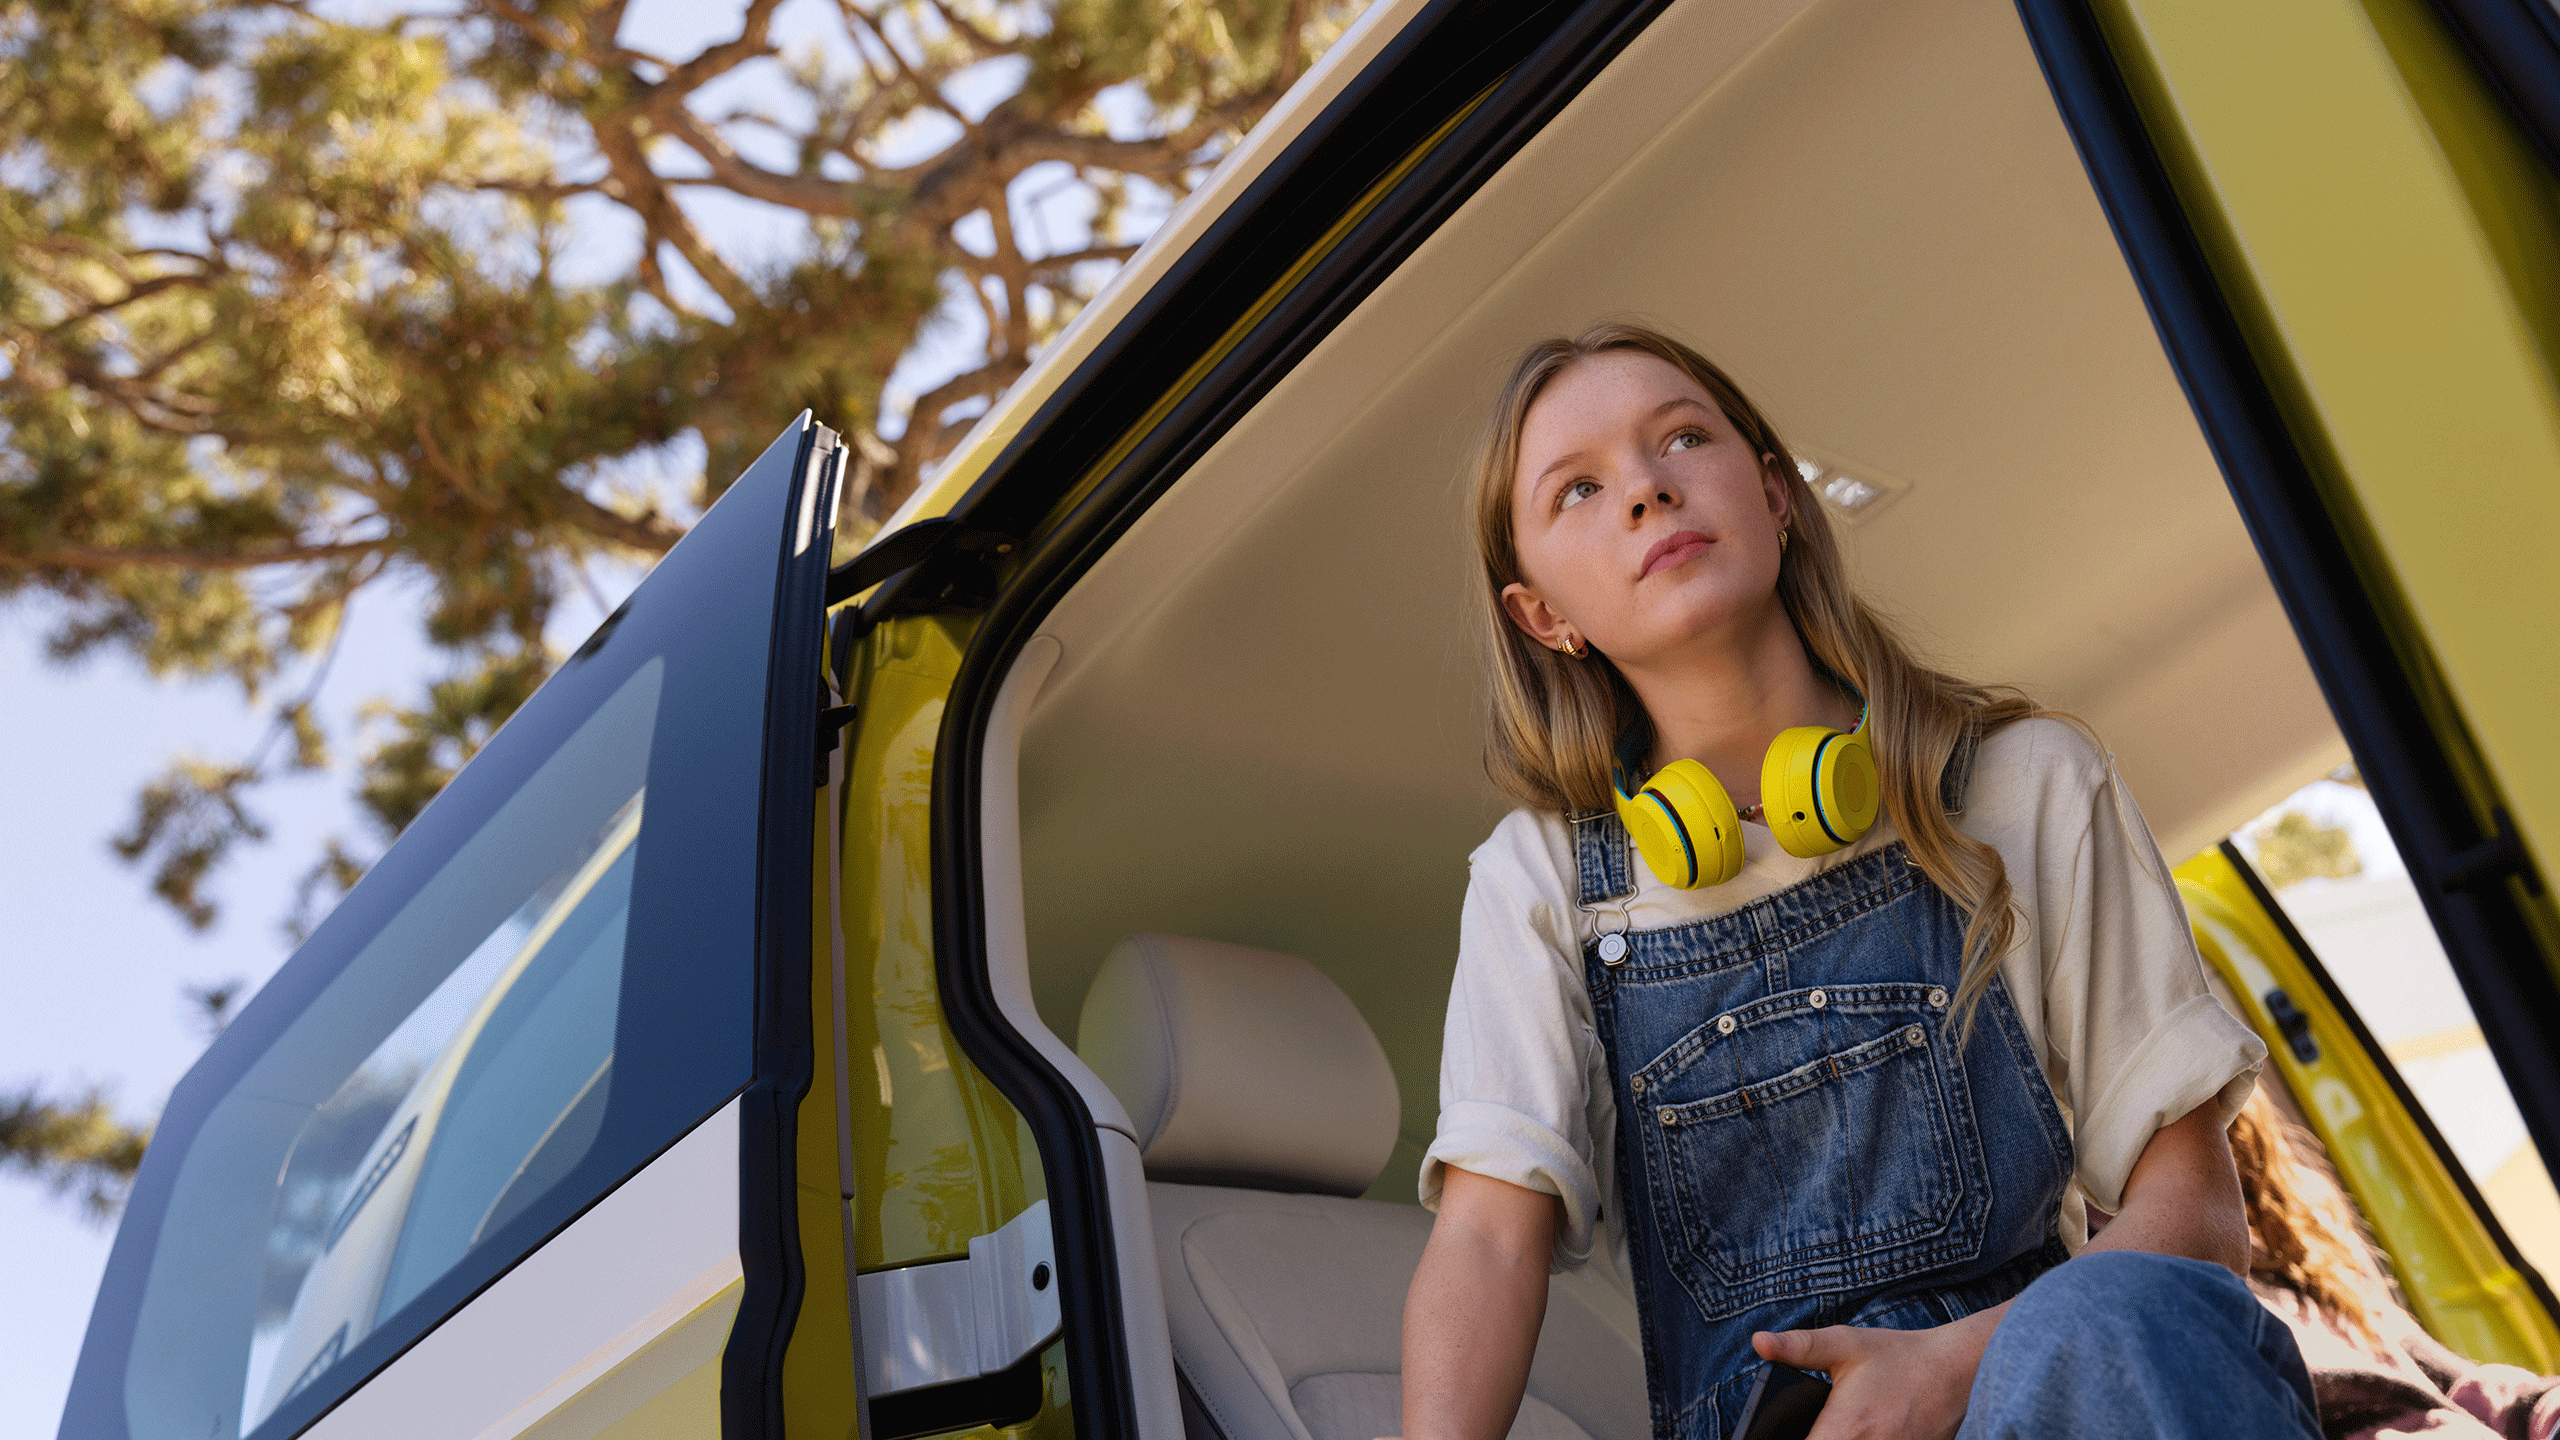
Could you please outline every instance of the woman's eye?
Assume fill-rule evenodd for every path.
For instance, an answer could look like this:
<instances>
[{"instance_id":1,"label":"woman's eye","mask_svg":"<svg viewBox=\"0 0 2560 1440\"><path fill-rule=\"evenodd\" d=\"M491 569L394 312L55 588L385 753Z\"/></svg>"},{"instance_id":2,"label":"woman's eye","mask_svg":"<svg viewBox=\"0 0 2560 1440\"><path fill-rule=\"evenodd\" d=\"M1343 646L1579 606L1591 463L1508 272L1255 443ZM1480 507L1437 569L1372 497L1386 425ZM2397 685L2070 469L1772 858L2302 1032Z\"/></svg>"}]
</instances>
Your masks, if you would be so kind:
<instances>
[{"instance_id":1,"label":"woman's eye","mask_svg":"<svg viewBox=\"0 0 2560 1440\"><path fill-rule=\"evenodd\" d=\"M1707 443L1708 438L1703 431L1692 429L1684 429L1671 437L1669 448L1674 451L1697 448Z\"/></svg>"},{"instance_id":2,"label":"woman's eye","mask_svg":"<svg viewBox=\"0 0 2560 1440\"><path fill-rule=\"evenodd\" d=\"M1601 487L1595 481L1588 479L1579 479L1566 484L1559 492L1556 504L1558 510L1569 507L1600 492Z\"/></svg>"}]
</instances>

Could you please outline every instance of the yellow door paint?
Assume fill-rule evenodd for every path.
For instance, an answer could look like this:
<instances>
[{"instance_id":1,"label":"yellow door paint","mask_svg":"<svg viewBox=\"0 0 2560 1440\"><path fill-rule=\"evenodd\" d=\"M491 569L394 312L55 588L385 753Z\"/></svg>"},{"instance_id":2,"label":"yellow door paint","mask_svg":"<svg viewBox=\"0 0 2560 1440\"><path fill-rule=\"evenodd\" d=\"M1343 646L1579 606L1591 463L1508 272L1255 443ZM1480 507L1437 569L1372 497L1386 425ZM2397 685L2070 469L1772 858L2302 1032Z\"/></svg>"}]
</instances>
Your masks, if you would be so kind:
<instances>
[{"instance_id":1,"label":"yellow door paint","mask_svg":"<svg viewBox=\"0 0 2560 1440\"><path fill-rule=\"evenodd\" d=\"M930 854L930 786L944 704L975 621L967 617L905 617L885 622L855 647L845 694L859 706L846 738L833 815L821 799L812 978L814 1067L799 1123L800 1236L807 1287L785 1363L786 1422L793 1434L852 1440L856 1420L844 1237L851 1234L856 1271L965 1258L970 1239L999 1229L1046 1193L1038 1152L1014 1109L962 1053L943 1016L934 967ZM1072 1432L1062 1346L1054 1343L1042 1357L1047 1386L1041 1411L1023 1426L960 1432L972 1436L1068 1440ZM852 1200L842 1200L835 1061L844 1054ZM840 1008L835 967L840 945L844 966Z\"/></svg>"},{"instance_id":2,"label":"yellow door paint","mask_svg":"<svg viewBox=\"0 0 2560 1440\"><path fill-rule=\"evenodd\" d=\"M2548 743L2548 718L2560 704L2560 668L2539 661L2550 653L2548 561L2560 529L2560 192L2421 0L2101 0L2094 6L2177 191L2301 446L2481 822L2502 803L2545 872L2560 852L2560 748ZM2549 958L2560 954L2549 900L2524 897Z\"/></svg>"},{"instance_id":3,"label":"yellow door paint","mask_svg":"<svg viewBox=\"0 0 2560 1440\"><path fill-rule=\"evenodd\" d=\"M2435 1149L2406 1111L2385 1075L2226 855L2210 850L2176 869L2177 880L2203 957L2221 973L2270 1051L2270 1062L2303 1103L2304 1112L2387 1256L2412 1311L2436 1338L2474 1359L2515 1364L2543 1374L2560 1369L2560 1332L2522 1274L2510 1266ZM2295 1056L2267 1008L2266 995L2282 989L2309 1019L2320 1058L2307 1064Z\"/></svg>"}]
</instances>

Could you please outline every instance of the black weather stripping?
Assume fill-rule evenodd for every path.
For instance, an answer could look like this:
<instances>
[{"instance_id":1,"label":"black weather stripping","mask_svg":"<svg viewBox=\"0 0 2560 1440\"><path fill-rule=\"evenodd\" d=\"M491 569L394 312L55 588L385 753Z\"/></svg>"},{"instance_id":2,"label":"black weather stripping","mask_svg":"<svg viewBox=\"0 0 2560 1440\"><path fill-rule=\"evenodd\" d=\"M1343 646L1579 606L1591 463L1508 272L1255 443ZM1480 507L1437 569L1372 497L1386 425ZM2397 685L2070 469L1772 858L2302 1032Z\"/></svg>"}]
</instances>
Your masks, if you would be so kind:
<instances>
[{"instance_id":1,"label":"black weather stripping","mask_svg":"<svg viewBox=\"0 0 2560 1440\"><path fill-rule=\"evenodd\" d=\"M2545 0L2432 0L2435 9L2503 103L2512 119L2539 151L2545 165L2560 171L2560 11Z\"/></svg>"},{"instance_id":2,"label":"black weather stripping","mask_svg":"<svg viewBox=\"0 0 2560 1440\"><path fill-rule=\"evenodd\" d=\"M2540 886L2520 853L2470 811L2452 765L2331 515L2161 164L2095 18L2083 0L2017 0L2024 25L2168 355L2322 690L2393 838L2541 1154L2560 1157L2560 994L2516 891Z\"/></svg>"}]
</instances>

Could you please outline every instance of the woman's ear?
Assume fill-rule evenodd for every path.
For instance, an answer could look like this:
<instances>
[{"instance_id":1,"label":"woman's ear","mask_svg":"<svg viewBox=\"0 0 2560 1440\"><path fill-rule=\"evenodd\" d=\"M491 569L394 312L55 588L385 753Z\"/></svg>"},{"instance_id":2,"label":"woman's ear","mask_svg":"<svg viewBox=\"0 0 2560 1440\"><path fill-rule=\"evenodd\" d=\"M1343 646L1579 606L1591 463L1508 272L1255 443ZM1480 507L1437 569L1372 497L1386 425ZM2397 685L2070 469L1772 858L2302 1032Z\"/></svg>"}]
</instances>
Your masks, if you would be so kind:
<instances>
[{"instance_id":1,"label":"woman's ear","mask_svg":"<svg viewBox=\"0 0 2560 1440\"><path fill-rule=\"evenodd\" d=\"M1787 481L1786 468L1775 454L1764 452L1761 457L1763 464L1764 495L1774 522L1781 529L1787 528L1791 520L1792 496Z\"/></svg>"},{"instance_id":2,"label":"woman's ear","mask_svg":"<svg viewBox=\"0 0 2560 1440\"><path fill-rule=\"evenodd\" d=\"M1581 649L1583 642L1578 631L1529 587L1521 582L1512 582L1504 587L1499 596L1504 611L1520 630L1542 646L1561 651Z\"/></svg>"}]
</instances>

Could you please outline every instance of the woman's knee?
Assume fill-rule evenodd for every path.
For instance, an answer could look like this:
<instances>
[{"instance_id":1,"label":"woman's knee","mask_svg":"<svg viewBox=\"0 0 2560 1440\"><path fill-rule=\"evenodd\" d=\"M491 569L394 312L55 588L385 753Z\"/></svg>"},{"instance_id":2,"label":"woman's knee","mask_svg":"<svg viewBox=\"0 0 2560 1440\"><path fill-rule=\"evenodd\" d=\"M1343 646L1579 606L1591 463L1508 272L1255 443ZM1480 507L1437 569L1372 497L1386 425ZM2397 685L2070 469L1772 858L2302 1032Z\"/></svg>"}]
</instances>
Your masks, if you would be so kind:
<instances>
[{"instance_id":1,"label":"woman's knee","mask_svg":"<svg viewBox=\"0 0 2560 1440\"><path fill-rule=\"evenodd\" d=\"M2084 1255L2046 1272L2021 1294L2000 1326L1993 1343L2047 1349L2097 1344L2120 1356L2156 1349L2189 1350L2206 1336L2221 1335L2234 1344L2254 1348L2263 1311L2253 1294L2231 1271L2209 1262L2140 1252L2116 1251Z\"/></svg>"},{"instance_id":2,"label":"woman's knee","mask_svg":"<svg viewBox=\"0 0 2560 1440\"><path fill-rule=\"evenodd\" d=\"M2319 1433L2309 1379L2287 1332L2232 1272L2210 1263L2132 1252L2107 1252L2073 1259L2041 1277L2018 1297L1997 1328L1976 1377L1964 1436L1979 1440L2055 1435L2296 1436L2311 1440Z\"/></svg>"}]
</instances>

